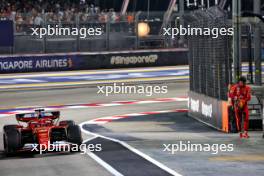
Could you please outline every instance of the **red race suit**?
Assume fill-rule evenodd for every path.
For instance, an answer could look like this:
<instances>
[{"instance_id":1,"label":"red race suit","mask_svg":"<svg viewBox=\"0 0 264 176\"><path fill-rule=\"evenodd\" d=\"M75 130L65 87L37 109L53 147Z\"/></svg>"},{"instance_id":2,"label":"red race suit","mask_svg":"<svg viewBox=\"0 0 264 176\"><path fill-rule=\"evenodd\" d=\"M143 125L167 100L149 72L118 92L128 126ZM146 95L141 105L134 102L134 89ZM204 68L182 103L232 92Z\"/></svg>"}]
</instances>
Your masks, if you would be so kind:
<instances>
[{"instance_id":1,"label":"red race suit","mask_svg":"<svg viewBox=\"0 0 264 176\"><path fill-rule=\"evenodd\" d=\"M229 95L230 99L231 97L232 106L234 106L235 113L236 119L237 130L240 132L241 132L241 123L243 119L243 114L244 116L244 131L248 131L249 121L249 117L248 102L251 98L251 89L250 87L246 85L242 86L239 86L237 83L230 88Z\"/></svg>"}]
</instances>

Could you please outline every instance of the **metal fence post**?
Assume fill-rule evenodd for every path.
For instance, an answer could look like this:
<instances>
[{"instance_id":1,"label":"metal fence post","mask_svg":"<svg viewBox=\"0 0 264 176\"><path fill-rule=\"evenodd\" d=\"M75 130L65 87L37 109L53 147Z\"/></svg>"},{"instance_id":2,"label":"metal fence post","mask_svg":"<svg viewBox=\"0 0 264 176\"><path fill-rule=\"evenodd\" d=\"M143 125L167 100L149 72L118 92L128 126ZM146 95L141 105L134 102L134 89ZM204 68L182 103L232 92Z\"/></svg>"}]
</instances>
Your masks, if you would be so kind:
<instances>
[{"instance_id":1,"label":"metal fence post","mask_svg":"<svg viewBox=\"0 0 264 176\"><path fill-rule=\"evenodd\" d=\"M263 136L262 136L264 139L264 98L262 101L262 122ZM263 98L263 97L262 96L262 98Z\"/></svg>"},{"instance_id":2,"label":"metal fence post","mask_svg":"<svg viewBox=\"0 0 264 176\"><path fill-rule=\"evenodd\" d=\"M46 53L47 43L46 35L44 35L43 40L43 53ZM43 25L46 29L47 27L47 14L44 14L44 16L43 20L44 18L43 22L44 24Z\"/></svg>"},{"instance_id":3,"label":"metal fence post","mask_svg":"<svg viewBox=\"0 0 264 176\"><path fill-rule=\"evenodd\" d=\"M110 16L108 12L106 22L106 47L109 52L110 49Z\"/></svg>"},{"instance_id":4,"label":"metal fence post","mask_svg":"<svg viewBox=\"0 0 264 176\"><path fill-rule=\"evenodd\" d=\"M79 31L76 39L76 51L80 51L80 36ZM80 30L80 14L78 14L75 19L75 25L78 30Z\"/></svg>"},{"instance_id":5,"label":"metal fence post","mask_svg":"<svg viewBox=\"0 0 264 176\"><path fill-rule=\"evenodd\" d=\"M233 0L232 3L233 1L232 7L233 5L233 26L234 30L233 43L233 57L234 71L233 80L236 81L238 80L241 74L241 27L240 23L241 9L241 0Z\"/></svg>"},{"instance_id":6,"label":"metal fence post","mask_svg":"<svg viewBox=\"0 0 264 176\"><path fill-rule=\"evenodd\" d=\"M254 33L254 48L255 72L255 84L258 85L262 85L262 74L261 57L261 28L259 23L255 24ZM259 14L261 14L261 1L259 0L254 0L254 13Z\"/></svg>"},{"instance_id":7,"label":"metal fence post","mask_svg":"<svg viewBox=\"0 0 264 176\"><path fill-rule=\"evenodd\" d=\"M135 49L138 49L139 45L139 41L138 30L138 26L139 16L141 13L141 11L140 11L136 13L135 18L135 23L134 21L135 25L135 30L136 38L135 45Z\"/></svg>"}]
</instances>

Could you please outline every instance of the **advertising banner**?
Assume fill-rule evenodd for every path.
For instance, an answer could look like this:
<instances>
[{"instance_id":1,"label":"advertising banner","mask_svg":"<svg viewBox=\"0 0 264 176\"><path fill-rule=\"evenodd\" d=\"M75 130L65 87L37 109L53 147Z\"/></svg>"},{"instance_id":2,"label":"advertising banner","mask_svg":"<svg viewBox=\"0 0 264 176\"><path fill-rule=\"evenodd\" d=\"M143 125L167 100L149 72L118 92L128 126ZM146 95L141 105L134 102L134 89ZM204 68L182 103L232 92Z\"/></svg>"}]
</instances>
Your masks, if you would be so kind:
<instances>
[{"instance_id":1,"label":"advertising banner","mask_svg":"<svg viewBox=\"0 0 264 176\"><path fill-rule=\"evenodd\" d=\"M75 68L78 68L79 63L77 62L79 61L77 57L73 55L74 56L37 56L31 57L33 56L13 57L6 57L0 58L0 73L25 72L46 71L56 71L61 70L59 71L67 70L71 70Z\"/></svg>"},{"instance_id":2,"label":"advertising banner","mask_svg":"<svg viewBox=\"0 0 264 176\"><path fill-rule=\"evenodd\" d=\"M179 51L171 51L154 51L148 52L142 51L112 52L85 53L61 54L44 54L20 56L16 55L12 56L0 56L0 73L30 72L51 71L83 70L96 69L120 68L137 67L160 66L166 66L181 65L186 64L187 60L187 50Z\"/></svg>"},{"instance_id":3,"label":"advertising banner","mask_svg":"<svg viewBox=\"0 0 264 176\"><path fill-rule=\"evenodd\" d=\"M189 115L194 118L207 124L208 125L220 130L223 130L223 125L222 120L223 114L222 101L220 101L214 98L201 94L190 91L189 94L188 106L189 108Z\"/></svg>"}]
</instances>

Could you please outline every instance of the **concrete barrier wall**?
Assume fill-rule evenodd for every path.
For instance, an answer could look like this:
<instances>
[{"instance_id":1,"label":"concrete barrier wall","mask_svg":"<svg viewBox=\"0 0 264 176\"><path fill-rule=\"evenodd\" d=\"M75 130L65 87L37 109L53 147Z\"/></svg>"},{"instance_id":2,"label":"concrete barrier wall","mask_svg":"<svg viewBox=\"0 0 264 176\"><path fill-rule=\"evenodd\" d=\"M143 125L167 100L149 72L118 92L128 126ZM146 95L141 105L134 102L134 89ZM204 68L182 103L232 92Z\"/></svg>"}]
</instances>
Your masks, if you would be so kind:
<instances>
[{"instance_id":1,"label":"concrete barrier wall","mask_svg":"<svg viewBox=\"0 0 264 176\"><path fill-rule=\"evenodd\" d=\"M190 116L212 127L222 131L227 132L229 131L228 122L228 106L227 102L216 99L205 95L190 91L189 94L188 106L189 110L189 116Z\"/></svg>"}]
</instances>

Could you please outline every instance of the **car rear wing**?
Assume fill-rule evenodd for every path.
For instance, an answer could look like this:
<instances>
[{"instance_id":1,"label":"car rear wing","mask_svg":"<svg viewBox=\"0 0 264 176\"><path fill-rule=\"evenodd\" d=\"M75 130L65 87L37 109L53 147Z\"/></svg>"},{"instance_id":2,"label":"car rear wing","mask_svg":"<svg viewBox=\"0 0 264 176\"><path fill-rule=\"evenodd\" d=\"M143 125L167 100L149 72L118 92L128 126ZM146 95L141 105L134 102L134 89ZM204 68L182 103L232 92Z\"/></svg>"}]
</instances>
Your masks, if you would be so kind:
<instances>
[{"instance_id":1,"label":"car rear wing","mask_svg":"<svg viewBox=\"0 0 264 176\"><path fill-rule=\"evenodd\" d=\"M28 122L32 120L37 119L39 118L37 113L35 112L31 112L33 113L26 113L20 114L16 114L16 117L17 121L24 122ZM48 118L54 120L60 117L60 112L58 111L45 111L41 112L41 118Z\"/></svg>"}]
</instances>

